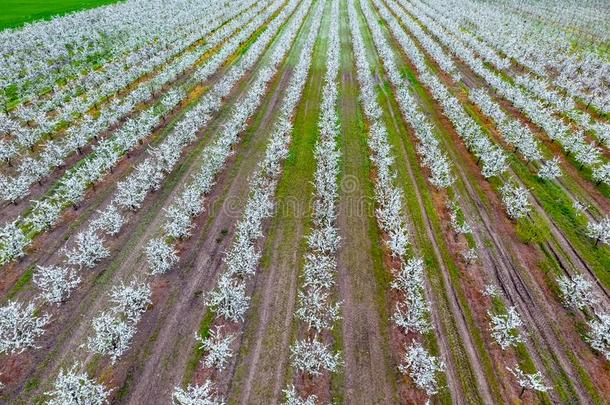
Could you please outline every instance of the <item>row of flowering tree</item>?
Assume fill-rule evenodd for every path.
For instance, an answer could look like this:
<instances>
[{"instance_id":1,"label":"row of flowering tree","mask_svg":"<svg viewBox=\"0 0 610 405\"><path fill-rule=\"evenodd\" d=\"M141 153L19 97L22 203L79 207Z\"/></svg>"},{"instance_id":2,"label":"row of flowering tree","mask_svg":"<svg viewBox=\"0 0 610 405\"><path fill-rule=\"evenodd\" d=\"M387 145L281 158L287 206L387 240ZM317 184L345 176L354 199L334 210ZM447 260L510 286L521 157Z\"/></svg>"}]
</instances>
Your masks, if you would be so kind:
<instances>
[{"instance_id":1,"label":"row of flowering tree","mask_svg":"<svg viewBox=\"0 0 610 405\"><path fill-rule=\"evenodd\" d=\"M522 325L521 321L513 308L510 308L509 315L497 314L489 314L492 325L492 336L498 341L502 348L506 348L513 344L521 341L516 328ZM394 287L407 291L420 289L424 282L423 270L423 262L411 260L404 268L403 272L395 279ZM503 198L510 216L526 215L529 204L523 190L506 183ZM407 331L412 330L426 330L431 328L429 321L425 316L430 309L423 305L411 305L411 312L403 311L410 316L395 317ZM395 76L400 77L398 72L392 73L394 63L390 58L391 50L384 45L385 39L377 24L369 22L374 41L390 77ZM453 201L449 206L451 226L456 234L467 234L472 233L472 229L466 221L457 201ZM394 18L380 1L374 2L383 18L389 23L394 35L399 36L404 33ZM477 259L477 253L474 247L465 251L463 255L467 263L471 263ZM443 51L436 48L428 37L424 42L427 51L442 56ZM456 122L466 115L459 110L459 105L451 107ZM421 348L415 348L408 353L411 358L417 358L423 354ZM368 7L364 6L363 9L368 21L374 21L375 17ZM419 54L416 48L410 51L419 61L423 61L423 55ZM428 75L425 65L420 64L419 68ZM394 11L400 10L393 3L389 2ZM409 40L406 36L402 36L403 43ZM421 30L419 36L426 35ZM440 93L449 94L441 89ZM419 27L413 28L420 31ZM524 200L518 200L520 196ZM434 83L433 79L428 81ZM399 80L394 79L399 84Z\"/></svg>"},{"instance_id":2,"label":"row of flowering tree","mask_svg":"<svg viewBox=\"0 0 610 405\"><path fill-rule=\"evenodd\" d=\"M608 78L608 61L594 51L594 46L573 47L574 39L566 26L587 21L569 14L562 14L566 9L565 4L558 4L561 8L560 12L552 11L552 17L567 17L563 24L551 23L541 23L535 18L525 18L515 10L526 5L514 3L517 7L497 7L488 3L484 8L468 3L458 8L447 8L442 1L428 2L430 16L441 17L453 27L460 30L470 42L485 50L485 55L503 53L506 57L506 63L501 66L493 65L511 75L516 69L510 69L509 59L515 62L521 71L527 69L532 80L524 81L535 93L539 93L540 97L567 110L573 109L574 101L581 101L587 109L592 105L600 112L610 113L610 92L604 78ZM528 11L546 14L545 18L551 15L543 8L533 7ZM473 23L466 28L462 22L462 16L467 16ZM604 19L604 13L596 6L595 16ZM588 24L588 29L598 27L603 30L603 25Z\"/></svg>"},{"instance_id":3,"label":"row of flowering tree","mask_svg":"<svg viewBox=\"0 0 610 405\"><path fill-rule=\"evenodd\" d=\"M17 184L40 182L71 153L78 152L93 139L97 140L135 111L136 106L162 91L166 85L180 76L216 44L218 35L230 31L229 26L236 23L236 15L256 13L261 5L248 10L252 5L252 0L245 0L230 7L226 4L209 10L203 21L192 21L172 30L170 35L163 36L161 40L127 51L111 62L104 65L104 69L95 70L95 77L90 77L82 84L79 80L71 81L52 96L52 101L42 97L36 100L44 104L44 111L39 111L34 103L20 106L15 112L20 118L20 123L6 115L0 115L0 134L7 134L0 144L0 161L16 167L16 174L3 180L10 184ZM77 90L80 94L66 103L66 89ZM28 170L28 163L34 163L40 167L39 171ZM206 29L201 30L201 23Z\"/></svg>"},{"instance_id":4,"label":"row of flowering tree","mask_svg":"<svg viewBox=\"0 0 610 405\"><path fill-rule=\"evenodd\" d=\"M93 334L88 337L86 348L92 352L110 356L113 363L128 350L132 339L135 334L138 321L150 303L150 289L147 283L134 280L128 286L124 285L111 291L110 302L110 309L101 312L92 322ZM282 57L281 51L273 53L271 65L259 73L260 86L254 86L235 108L234 124L233 128L241 131L245 127L245 123L264 95L267 82L272 78ZM250 48L250 53L245 55L245 63L253 64L257 59L252 54L261 54L295 8L299 2L293 1L268 25L265 31ZM202 343L204 347L208 347L213 353L208 361L216 365L223 365L223 359L233 337L222 337L218 328L208 340ZM186 391L177 389L174 399L177 403L198 403L202 396L211 401L216 401L209 383L203 386L189 387ZM307 8L302 7L299 14L275 46L283 52L290 48L290 43L294 39ZM101 400L109 395L108 391L100 390L97 394ZM59 388L53 395L68 395ZM232 132L228 128L224 138L230 138ZM61 374L55 384L60 384L65 375ZM257 22L259 26L265 22L266 17ZM152 270L149 278L159 273ZM250 114L242 115L245 108ZM96 386L89 379L89 384ZM242 72L247 71L242 66ZM282 2L275 2L279 6Z\"/></svg>"},{"instance_id":5,"label":"row of flowering tree","mask_svg":"<svg viewBox=\"0 0 610 405\"><path fill-rule=\"evenodd\" d=\"M298 374L313 378L328 373L336 372L341 365L340 353L333 353L328 337L339 317L339 304L331 302L337 267L337 250L340 244L340 239L336 225L340 152L336 140L340 130L337 113L339 61L340 51L339 26L339 1L332 1L326 57L326 66L318 126L320 135L314 149L316 165L314 177L314 196L312 218L313 225L310 234L306 237L307 251L304 257L303 276L303 283L298 293L298 306L295 312L295 318L304 325L306 330L291 346L291 364ZM297 386L290 384L284 391L286 405L312 404L318 403L316 395L309 395Z\"/></svg>"},{"instance_id":6,"label":"row of flowering tree","mask_svg":"<svg viewBox=\"0 0 610 405\"><path fill-rule=\"evenodd\" d=\"M557 115L552 106L546 105L538 100L517 84L512 83L504 79L502 75L485 65L484 60L469 48L413 6L401 1L404 6L425 24L426 28L435 34L436 38L444 44L456 58L460 59L488 84L498 95L510 102L535 124L544 130L550 139L559 143L563 148L566 156L572 156L581 169L586 166L592 170L592 180L598 183L610 184L610 162L605 161L601 153L601 149L592 142L588 142L582 129L576 129ZM414 25L418 24L410 17L406 17Z\"/></svg>"},{"instance_id":7,"label":"row of flowering tree","mask_svg":"<svg viewBox=\"0 0 610 405\"><path fill-rule=\"evenodd\" d=\"M117 68L124 58L143 62L146 49L151 50L150 57L157 51L170 46L176 41L176 45L183 45L185 35L197 40L197 30L202 28L196 24L219 8L218 3L211 1L176 3L168 4L162 1L152 1L145 4L129 2L91 9L46 21L41 21L16 29L3 31L0 35L0 53L4 56L0 62L0 110L6 110L18 105L18 109L12 111L18 118L27 120L38 111L48 112L65 104L73 104L72 100L99 86L104 86L105 79L112 81L112 76L107 76L105 72L117 74L127 73ZM129 67L129 60L123 60L125 68Z\"/></svg>"},{"instance_id":8,"label":"row of flowering tree","mask_svg":"<svg viewBox=\"0 0 610 405\"><path fill-rule=\"evenodd\" d=\"M280 104L278 113L263 157L249 181L249 192L243 213L236 225L235 236L227 253L223 258L224 269L214 289L205 297L207 305L215 314L208 336L195 336L203 351L202 367L213 370L216 379L234 358L233 345L236 334L229 331L241 328L250 304L247 283L256 274L261 254L256 242L264 237L263 224L274 212L274 195L282 173L282 165L287 156L293 130L292 121L309 75L313 51L325 7L325 0L316 4L311 15L311 24L292 75ZM294 43L304 19L310 12L312 0L302 2L271 53L269 66L262 69L239 107L235 109L231 124L224 126L229 140L245 129L245 122L256 110L262 101L265 89ZM217 392L217 381L212 377L200 385L188 385L186 389L175 387L172 398L174 404L186 405L196 403L221 404L225 401ZM294 1L292 7L296 7L298 1Z\"/></svg>"},{"instance_id":9,"label":"row of flowering tree","mask_svg":"<svg viewBox=\"0 0 610 405\"><path fill-rule=\"evenodd\" d=\"M202 151L203 163L192 178L164 211L165 220L162 226L162 233L149 241L146 247L146 253L149 267L152 273L166 273L179 259L175 246L180 241L190 237L194 221L197 216L203 213L203 200L214 184L216 178L223 168L234 147L240 140L239 136L248 118L255 111L266 88L266 81L270 78L262 77L250 87L254 88L234 111L236 111L224 128L222 135ZM261 52L284 20L276 18L263 34L264 41L255 44L257 52ZM240 34L245 39L254 33L260 23L247 25ZM220 89L226 88L233 83L228 82L222 84ZM277 9L282 2L277 2L270 10ZM284 18L288 15L285 8L280 17ZM229 75L230 80L237 80L236 75Z\"/></svg>"},{"instance_id":10,"label":"row of flowering tree","mask_svg":"<svg viewBox=\"0 0 610 405\"><path fill-rule=\"evenodd\" d=\"M579 128L595 136L599 142L608 147L610 140L610 124L594 119L591 114L578 108L575 101L579 98L573 94L568 94L563 88L560 92L545 73L541 75L533 71L526 74L520 72L516 69L511 69L511 64L506 62L491 65L521 88L527 96L538 100L544 105L557 117L567 117ZM493 48L488 46L465 30L459 29L455 23L445 18L439 10L419 1L404 3L409 11L428 26L437 36L445 32L479 55L486 61L501 59ZM586 76L585 72L577 76Z\"/></svg>"}]
</instances>

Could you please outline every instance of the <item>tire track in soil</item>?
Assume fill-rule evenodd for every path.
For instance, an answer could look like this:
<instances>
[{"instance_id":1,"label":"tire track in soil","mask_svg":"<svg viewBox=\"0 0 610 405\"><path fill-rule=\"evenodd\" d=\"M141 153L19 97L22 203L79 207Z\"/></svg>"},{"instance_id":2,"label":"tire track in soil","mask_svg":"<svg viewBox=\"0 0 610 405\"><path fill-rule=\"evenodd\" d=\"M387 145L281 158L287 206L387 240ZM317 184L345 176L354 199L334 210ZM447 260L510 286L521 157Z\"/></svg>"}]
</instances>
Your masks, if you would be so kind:
<instances>
[{"instance_id":1,"label":"tire track in soil","mask_svg":"<svg viewBox=\"0 0 610 405\"><path fill-rule=\"evenodd\" d=\"M302 265L302 257L305 251L304 236L308 227L310 203L313 190L312 184L314 165L313 147L318 135L317 126L325 66L326 42L329 13L325 13L322 21L312 59L309 78L303 92L302 100L295 113L293 135L288 160L284 163L283 174L275 194L280 197L273 220L268 226L261 265L253 286L252 305L244 325L241 344L235 365L229 383L229 403L281 403L287 369L299 272Z\"/></svg>"},{"instance_id":2,"label":"tire track in soil","mask_svg":"<svg viewBox=\"0 0 610 405\"><path fill-rule=\"evenodd\" d=\"M85 320L90 319L104 307L107 290L115 281L125 279L142 267L144 245L159 227L163 217L159 214L163 205L168 203L170 194L179 184L187 181L190 173L195 171L199 165L192 164L198 152L211 141L211 137L205 136L195 145L190 145L183 154L181 162L163 184L162 189L148 197L141 208L130 221L128 227L123 230L118 238L109 240L112 260L99 262L97 269L105 268L103 271L84 271L82 275L83 282L67 303L63 305L49 328L40 346L47 349L30 351L20 356L28 356L23 361L31 366L34 362L39 365L32 376L28 371L30 381L48 380L55 377L56 369L61 366L67 366L66 359L59 359L70 355L70 351L81 342L89 331L89 323ZM224 118L230 114L232 106L239 95L247 91L256 69L247 74L230 93L217 116L209 122L202 133L215 133L219 131ZM55 248L46 262L57 262L60 255ZM155 287L156 280L152 283L153 291L159 292ZM229 69L231 65L226 65L222 71ZM88 356L81 353L81 358ZM84 226L84 219L80 225ZM19 389L23 389L23 382ZM141 322L146 322L144 317Z\"/></svg>"},{"instance_id":3,"label":"tire track in soil","mask_svg":"<svg viewBox=\"0 0 610 405\"><path fill-rule=\"evenodd\" d=\"M341 72L339 115L341 122L341 134L338 138L343 152L342 165L343 177L352 177L355 181L343 185L339 196L337 223L342 239L342 245L338 257L337 280L338 298L342 303L342 336L345 367L343 380L346 403L388 404L397 403L397 391L396 382L401 378L389 352L389 316L386 292L389 287L389 280L383 280L386 285L381 285L374 272L384 267L377 245L381 244L371 205L373 189L364 121L358 102L359 95L347 18L347 9L344 1L340 12Z\"/></svg>"}]
</instances>

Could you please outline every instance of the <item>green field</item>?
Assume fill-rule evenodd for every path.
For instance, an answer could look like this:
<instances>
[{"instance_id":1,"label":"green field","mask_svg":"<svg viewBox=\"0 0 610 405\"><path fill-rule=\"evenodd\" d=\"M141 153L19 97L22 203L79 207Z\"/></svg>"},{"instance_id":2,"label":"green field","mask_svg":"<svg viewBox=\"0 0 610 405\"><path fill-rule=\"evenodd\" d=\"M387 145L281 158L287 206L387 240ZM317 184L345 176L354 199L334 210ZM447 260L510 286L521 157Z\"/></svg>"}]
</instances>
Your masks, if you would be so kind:
<instances>
[{"instance_id":1,"label":"green field","mask_svg":"<svg viewBox=\"0 0 610 405\"><path fill-rule=\"evenodd\" d=\"M2 10L0 14L0 31L8 28L21 26L25 23L43 19L49 19L54 16L61 15L78 10L97 7L103 5L117 2L117 0L54 0L50 1L38 0L3 0L0 2Z\"/></svg>"}]
</instances>

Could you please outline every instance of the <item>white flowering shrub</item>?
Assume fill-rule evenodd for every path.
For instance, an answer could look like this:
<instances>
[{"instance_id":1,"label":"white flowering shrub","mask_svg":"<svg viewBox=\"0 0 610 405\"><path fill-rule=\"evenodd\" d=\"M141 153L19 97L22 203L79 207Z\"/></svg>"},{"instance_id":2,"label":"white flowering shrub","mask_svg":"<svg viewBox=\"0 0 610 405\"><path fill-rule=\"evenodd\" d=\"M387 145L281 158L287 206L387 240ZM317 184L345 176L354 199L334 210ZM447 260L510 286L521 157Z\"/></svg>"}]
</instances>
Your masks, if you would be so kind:
<instances>
[{"instance_id":1,"label":"white flowering shrub","mask_svg":"<svg viewBox=\"0 0 610 405\"><path fill-rule=\"evenodd\" d=\"M25 235L23 231L18 225L18 220L9 223L0 228L0 264L4 264L15 259L25 256L25 248L31 244L31 240Z\"/></svg>"},{"instance_id":2,"label":"white flowering shrub","mask_svg":"<svg viewBox=\"0 0 610 405\"><path fill-rule=\"evenodd\" d=\"M511 305L505 314L494 314L487 312L491 319L490 321L491 333L492 336L500 346L504 350L519 343L524 342L519 330L524 325L515 307Z\"/></svg>"},{"instance_id":3,"label":"white flowering shrub","mask_svg":"<svg viewBox=\"0 0 610 405\"><path fill-rule=\"evenodd\" d=\"M111 204L102 211L98 211L99 216L91 223L91 228L96 230L100 230L106 234L112 236L118 234L125 220L123 216L119 212L115 205Z\"/></svg>"},{"instance_id":4,"label":"white flowering shrub","mask_svg":"<svg viewBox=\"0 0 610 405\"><path fill-rule=\"evenodd\" d=\"M47 302L57 304L59 304L68 298L73 290L80 284L81 278L71 269L58 266L37 266L37 270L33 276L33 282L40 291L40 297Z\"/></svg>"},{"instance_id":5,"label":"white flowering shrub","mask_svg":"<svg viewBox=\"0 0 610 405\"><path fill-rule=\"evenodd\" d=\"M610 245L610 216L607 216L598 222L590 221L587 225L586 234L591 238L595 240L595 246L599 243Z\"/></svg>"},{"instance_id":6,"label":"white flowering shrub","mask_svg":"<svg viewBox=\"0 0 610 405\"><path fill-rule=\"evenodd\" d=\"M317 339L311 339L301 340L292 345L290 349L290 357L293 367L299 371L314 376L318 376L324 371L335 372L342 364L340 353L332 353L329 347Z\"/></svg>"},{"instance_id":7,"label":"white flowering shrub","mask_svg":"<svg viewBox=\"0 0 610 405\"><path fill-rule=\"evenodd\" d=\"M311 395L306 398L301 398L298 393L294 386L289 386L288 388L283 390L284 396L284 400L283 405L317 405L317 395Z\"/></svg>"},{"instance_id":8,"label":"white flowering shrub","mask_svg":"<svg viewBox=\"0 0 610 405\"><path fill-rule=\"evenodd\" d=\"M315 287L307 290L299 291L298 294L299 308L294 312L296 317L306 323L309 329L313 329L320 331L327 329L331 329L333 325L339 318L339 303L331 304L331 298L330 294L327 290L320 287Z\"/></svg>"},{"instance_id":9,"label":"white flowering shrub","mask_svg":"<svg viewBox=\"0 0 610 405\"><path fill-rule=\"evenodd\" d=\"M244 282L231 278L228 274L223 274L220 278L217 286L209 295L207 301L207 305L211 306L216 312L219 315L234 322L241 322L247 309L249 308L250 299L246 294Z\"/></svg>"},{"instance_id":10,"label":"white flowering shrub","mask_svg":"<svg viewBox=\"0 0 610 405\"><path fill-rule=\"evenodd\" d=\"M598 316L599 320L593 319L588 323L590 329L587 338L593 349L599 352L608 360L610 360L610 314L603 314Z\"/></svg>"},{"instance_id":11,"label":"white flowering shrub","mask_svg":"<svg viewBox=\"0 0 610 405\"><path fill-rule=\"evenodd\" d=\"M140 282L134 279L128 285L122 281L112 287L110 294L110 303L113 305L112 310L116 313L122 314L131 322L138 322L141 316L152 303L151 298L151 292L150 285L144 282Z\"/></svg>"},{"instance_id":12,"label":"white flowering shrub","mask_svg":"<svg viewBox=\"0 0 610 405\"><path fill-rule=\"evenodd\" d=\"M58 203L45 199L33 201L34 206L30 215L27 221L31 224L35 231L40 232L52 228L57 221L61 212L62 208Z\"/></svg>"},{"instance_id":13,"label":"white flowering shrub","mask_svg":"<svg viewBox=\"0 0 610 405\"><path fill-rule=\"evenodd\" d=\"M74 265L81 267L93 268L101 260L109 256L110 254L109 250L104 245L104 239L98 236L94 230L89 229L79 232L76 236L76 246L65 252L68 263Z\"/></svg>"},{"instance_id":14,"label":"white flowering shrub","mask_svg":"<svg viewBox=\"0 0 610 405\"><path fill-rule=\"evenodd\" d=\"M52 405L101 405L109 403L108 397L111 392L103 385L91 380L86 373L77 372L77 367L75 364L71 369L67 370L62 369L53 384L53 389L45 394L51 397L47 404Z\"/></svg>"},{"instance_id":15,"label":"white flowering shrub","mask_svg":"<svg viewBox=\"0 0 610 405\"><path fill-rule=\"evenodd\" d=\"M491 298L496 298L500 297L501 293L499 288L496 285L492 284L487 284L482 292L484 296L493 297Z\"/></svg>"},{"instance_id":16,"label":"white flowering shrub","mask_svg":"<svg viewBox=\"0 0 610 405\"><path fill-rule=\"evenodd\" d=\"M206 380L203 385L189 385L185 390L179 387L175 387L172 397L172 405L225 405L225 400L219 397L215 394L215 388L213 384L210 380Z\"/></svg>"},{"instance_id":17,"label":"white flowering shrub","mask_svg":"<svg viewBox=\"0 0 610 405\"><path fill-rule=\"evenodd\" d=\"M220 371L224 369L232 355L231 345L235 338L235 335L231 334L223 334L221 326L215 326L217 327L209 332L209 336L205 339L198 335L196 336L196 340L201 343L200 349L201 349L206 353L203 359L204 366L208 368L214 368Z\"/></svg>"},{"instance_id":18,"label":"white flowering shrub","mask_svg":"<svg viewBox=\"0 0 610 405\"><path fill-rule=\"evenodd\" d=\"M44 327L50 322L50 317L48 314L36 315L36 309L33 303L25 304L9 300L7 304L0 308L0 353L6 353L11 354L20 353L29 348L38 348L35 344L36 340L44 334Z\"/></svg>"},{"instance_id":19,"label":"white flowering shrub","mask_svg":"<svg viewBox=\"0 0 610 405\"><path fill-rule=\"evenodd\" d=\"M587 307L590 307L599 302L599 298L594 294L592 283L586 279L581 275L579 274L572 277L571 278L565 275L558 278L557 282L560 289L564 305L568 308L577 309L583 309Z\"/></svg>"},{"instance_id":20,"label":"white flowering shrub","mask_svg":"<svg viewBox=\"0 0 610 405\"><path fill-rule=\"evenodd\" d=\"M152 274L163 274L170 270L179 260L177 253L172 246L161 239L151 239L146 248L146 254L148 263Z\"/></svg>"},{"instance_id":21,"label":"white flowering shrub","mask_svg":"<svg viewBox=\"0 0 610 405\"><path fill-rule=\"evenodd\" d=\"M418 343L414 343L407 347L402 362L398 368L402 373L410 376L418 388L424 390L428 396L436 395L439 391L438 373L442 373L445 367L444 363L430 353Z\"/></svg>"},{"instance_id":22,"label":"white flowering shrub","mask_svg":"<svg viewBox=\"0 0 610 405\"><path fill-rule=\"evenodd\" d=\"M545 180L551 180L561 176L561 169L559 165L560 161L558 157L554 157L553 159L548 160L544 162L539 171L538 174L539 177Z\"/></svg>"},{"instance_id":23,"label":"white flowering shrub","mask_svg":"<svg viewBox=\"0 0 610 405\"><path fill-rule=\"evenodd\" d=\"M130 343L132 338L135 333L135 327L110 312L104 312L92 320L92 325L94 332L93 336L88 337L86 345L89 351L110 356L112 364L125 352L129 349Z\"/></svg>"},{"instance_id":24,"label":"white flowering shrub","mask_svg":"<svg viewBox=\"0 0 610 405\"><path fill-rule=\"evenodd\" d=\"M457 201L453 201L449 204L450 218L450 222L452 229L458 234L472 234L472 228L467 222Z\"/></svg>"},{"instance_id":25,"label":"white flowering shrub","mask_svg":"<svg viewBox=\"0 0 610 405\"><path fill-rule=\"evenodd\" d=\"M521 370L517 364L514 368L507 367L507 370L513 374L517 380L518 385L523 389L520 394L520 398L527 389L528 389L540 392L548 392L551 388L545 385L544 380L542 374L538 372L531 374L526 373Z\"/></svg>"},{"instance_id":26,"label":"white flowering shrub","mask_svg":"<svg viewBox=\"0 0 610 405\"><path fill-rule=\"evenodd\" d=\"M507 182L501 188L501 192L502 200L505 206L508 216L513 219L518 219L527 215L531 210L531 204L528 199L528 194L526 189L518 185Z\"/></svg>"},{"instance_id":27,"label":"white flowering shrub","mask_svg":"<svg viewBox=\"0 0 610 405\"><path fill-rule=\"evenodd\" d=\"M471 264L475 262L479 258L477 249L475 248L471 248L464 250L461 254L464 259L466 263Z\"/></svg>"}]
</instances>

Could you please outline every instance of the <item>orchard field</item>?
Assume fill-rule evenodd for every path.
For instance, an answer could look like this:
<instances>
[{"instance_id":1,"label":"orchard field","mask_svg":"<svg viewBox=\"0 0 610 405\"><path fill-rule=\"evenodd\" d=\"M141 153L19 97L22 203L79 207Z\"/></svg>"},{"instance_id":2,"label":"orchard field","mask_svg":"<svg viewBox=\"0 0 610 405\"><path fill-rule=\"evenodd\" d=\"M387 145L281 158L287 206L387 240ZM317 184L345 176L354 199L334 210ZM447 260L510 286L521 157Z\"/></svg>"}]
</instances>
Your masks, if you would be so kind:
<instances>
[{"instance_id":1,"label":"orchard field","mask_svg":"<svg viewBox=\"0 0 610 405\"><path fill-rule=\"evenodd\" d=\"M0 125L0 402L10 404L289 404L608 404L610 396L610 6L600 1L504 0L128 0L107 5L105 1L58 2L55 8L41 8L36 2L11 2L0 25ZM4 28L84 7L88 8L13 28Z\"/></svg>"}]
</instances>

